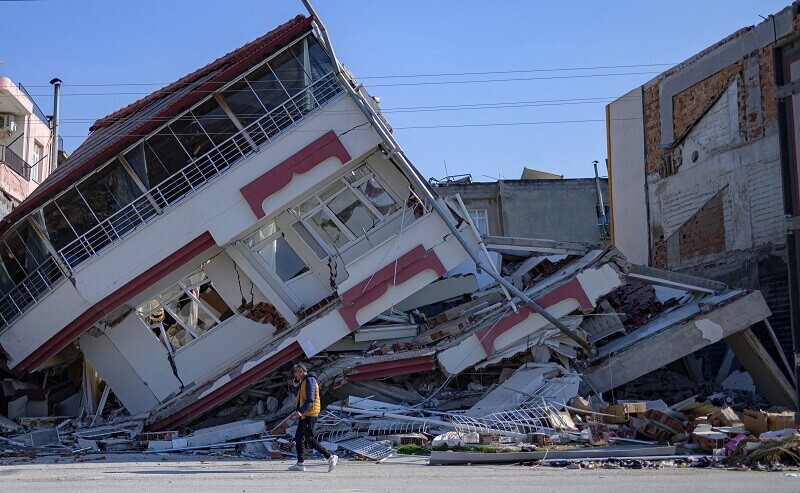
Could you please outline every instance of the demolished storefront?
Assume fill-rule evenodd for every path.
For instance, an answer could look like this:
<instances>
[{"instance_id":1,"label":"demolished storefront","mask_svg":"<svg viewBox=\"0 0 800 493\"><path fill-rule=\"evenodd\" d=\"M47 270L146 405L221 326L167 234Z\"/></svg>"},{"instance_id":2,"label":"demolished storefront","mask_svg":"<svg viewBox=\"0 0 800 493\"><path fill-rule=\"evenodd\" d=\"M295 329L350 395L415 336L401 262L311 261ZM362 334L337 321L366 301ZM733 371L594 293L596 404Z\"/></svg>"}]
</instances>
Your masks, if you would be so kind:
<instances>
[{"instance_id":1,"label":"demolished storefront","mask_svg":"<svg viewBox=\"0 0 800 493\"><path fill-rule=\"evenodd\" d=\"M336 59L321 22L313 15L298 17L161 90L95 122L87 141L2 223L0 343L8 376L2 413L31 425L33 417L74 430L68 442L76 449L140 445L155 450L179 450L231 442L270 443L269 452L286 453L266 427L240 417L272 425L282 422L294 403L285 382L292 363L306 359L317 375L328 403L338 400L321 420L323 438L357 454L384 458L365 437L453 432L524 441L563 432L566 440L585 437L567 418L580 394L595 398L718 341L749 340L733 347L747 369L744 352L760 350L749 328L770 314L760 293L630 264L614 247L518 238L481 237L460 201L440 199L407 160L374 100ZM792 407L790 384L768 357L750 371L771 404ZM5 425L20 444L20 422ZM65 444L58 434L49 444Z\"/></svg>"}]
</instances>

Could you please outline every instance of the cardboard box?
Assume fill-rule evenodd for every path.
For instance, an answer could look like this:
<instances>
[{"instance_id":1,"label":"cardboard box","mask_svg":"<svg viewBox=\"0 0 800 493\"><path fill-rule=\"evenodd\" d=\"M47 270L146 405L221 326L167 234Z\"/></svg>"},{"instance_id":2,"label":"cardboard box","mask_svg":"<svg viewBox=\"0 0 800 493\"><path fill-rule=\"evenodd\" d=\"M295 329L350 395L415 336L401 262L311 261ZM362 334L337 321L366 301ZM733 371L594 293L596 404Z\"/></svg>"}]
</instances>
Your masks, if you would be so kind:
<instances>
[{"instance_id":1,"label":"cardboard box","mask_svg":"<svg viewBox=\"0 0 800 493\"><path fill-rule=\"evenodd\" d=\"M600 411L604 414L614 415L613 416L604 416L606 423L617 424L623 424L627 422L629 415L644 413L647 409L646 403L642 402L631 402L627 403L617 404L605 408Z\"/></svg>"},{"instance_id":2,"label":"cardboard box","mask_svg":"<svg viewBox=\"0 0 800 493\"><path fill-rule=\"evenodd\" d=\"M781 413L767 413L767 425L768 431L777 431L785 429L797 429L798 427L795 423L794 412L790 411L786 411Z\"/></svg>"},{"instance_id":3,"label":"cardboard box","mask_svg":"<svg viewBox=\"0 0 800 493\"><path fill-rule=\"evenodd\" d=\"M744 428L752 434L757 437L764 432L769 431L767 420L767 413L760 411L756 411L745 409L743 412L743 422Z\"/></svg>"}]
</instances>

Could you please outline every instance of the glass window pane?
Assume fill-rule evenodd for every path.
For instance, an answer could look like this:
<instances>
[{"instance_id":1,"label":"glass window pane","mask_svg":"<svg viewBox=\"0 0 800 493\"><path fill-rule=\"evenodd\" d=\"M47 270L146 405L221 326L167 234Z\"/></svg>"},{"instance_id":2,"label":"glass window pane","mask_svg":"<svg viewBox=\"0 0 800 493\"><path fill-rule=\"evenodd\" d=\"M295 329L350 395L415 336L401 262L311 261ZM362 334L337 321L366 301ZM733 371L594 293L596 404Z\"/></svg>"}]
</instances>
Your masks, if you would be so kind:
<instances>
[{"instance_id":1,"label":"glass window pane","mask_svg":"<svg viewBox=\"0 0 800 493\"><path fill-rule=\"evenodd\" d=\"M327 53L313 36L308 36L309 55L311 62L311 70L312 76L315 81L333 70L333 65L328 54Z\"/></svg>"},{"instance_id":2,"label":"glass window pane","mask_svg":"<svg viewBox=\"0 0 800 493\"><path fill-rule=\"evenodd\" d=\"M15 287L16 283L12 278L5 265L6 255L6 250L5 246L0 243L0 296L4 296L8 293Z\"/></svg>"},{"instance_id":3,"label":"glass window pane","mask_svg":"<svg viewBox=\"0 0 800 493\"><path fill-rule=\"evenodd\" d=\"M321 239L331 246L340 247L346 244L349 240L347 236L342 232L336 224L328 215L324 210L321 210L311 216L306 221L310 228L314 230Z\"/></svg>"},{"instance_id":4,"label":"glass window pane","mask_svg":"<svg viewBox=\"0 0 800 493\"><path fill-rule=\"evenodd\" d=\"M309 212L316 207L320 205L319 199L318 201L316 197L311 197L299 205L296 209L296 211L299 216L303 216Z\"/></svg>"},{"instance_id":5,"label":"glass window pane","mask_svg":"<svg viewBox=\"0 0 800 493\"><path fill-rule=\"evenodd\" d=\"M17 233L25 245L28 253L28 257L24 268L33 270L43 263L50 256L44 244L39 236L33 228L26 223L24 223L17 228Z\"/></svg>"},{"instance_id":6,"label":"glass window pane","mask_svg":"<svg viewBox=\"0 0 800 493\"><path fill-rule=\"evenodd\" d=\"M78 185L78 189L94 213L101 221L107 218L122 207L109 189L107 185L108 184L115 188L119 178L113 166L106 166L106 168L99 173L92 176Z\"/></svg>"},{"instance_id":7,"label":"glass window pane","mask_svg":"<svg viewBox=\"0 0 800 493\"><path fill-rule=\"evenodd\" d=\"M12 285L21 282L27 275L22 266L17 255L12 248L5 242L0 242L0 257L2 257L2 262L5 269L12 282Z\"/></svg>"},{"instance_id":8,"label":"glass window pane","mask_svg":"<svg viewBox=\"0 0 800 493\"><path fill-rule=\"evenodd\" d=\"M263 241L270 236L276 233L277 229L274 223L270 222L262 227L255 233L251 236L246 239L247 246L251 248Z\"/></svg>"},{"instance_id":9,"label":"glass window pane","mask_svg":"<svg viewBox=\"0 0 800 493\"><path fill-rule=\"evenodd\" d=\"M295 222L292 226L293 229L314 252L319 259L327 258L328 254L325 250L308 230L302 222Z\"/></svg>"},{"instance_id":10,"label":"glass window pane","mask_svg":"<svg viewBox=\"0 0 800 493\"><path fill-rule=\"evenodd\" d=\"M367 167L362 165L350 172L345 175L345 179L352 184L365 177L371 175L371 171Z\"/></svg>"},{"instance_id":11,"label":"glass window pane","mask_svg":"<svg viewBox=\"0 0 800 493\"><path fill-rule=\"evenodd\" d=\"M242 125L245 127L267 113L258 98L245 81L241 81L232 85L230 88L223 92L223 96L230 108Z\"/></svg>"},{"instance_id":12,"label":"glass window pane","mask_svg":"<svg viewBox=\"0 0 800 493\"><path fill-rule=\"evenodd\" d=\"M281 235L260 249L258 253L264 260L271 270L276 273L281 280L287 281L309 270L305 263L297 254Z\"/></svg>"},{"instance_id":13,"label":"glass window pane","mask_svg":"<svg viewBox=\"0 0 800 493\"><path fill-rule=\"evenodd\" d=\"M218 144L239 131L233 122L230 118L222 109L213 97L191 112L214 143Z\"/></svg>"},{"instance_id":14,"label":"glass window pane","mask_svg":"<svg viewBox=\"0 0 800 493\"><path fill-rule=\"evenodd\" d=\"M31 273L41 265L47 257L46 251L38 236L26 222L19 226L17 230L8 235L5 241L9 249L13 252L22 268L28 273Z\"/></svg>"},{"instance_id":15,"label":"glass window pane","mask_svg":"<svg viewBox=\"0 0 800 493\"><path fill-rule=\"evenodd\" d=\"M169 174L151 148L144 142L143 141L123 156L126 160L143 184L145 188L149 190L160 183L167 178Z\"/></svg>"},{"instance_id":16,"label":"glass window pane","mask_svg":"<svg viewBox=\"0 0 800 493\"><path fill-rule=\"evenodd\" d=\"M370 178L357 187L363 194L378 211L384 217L391 214L399 209L399 205L394 199L380 184L375 178Z\"/></svg>"},{"instance_id":17,"label":"glass window pane","mask_svg":"<svg viewBox=\"0 0 800 493\"><path fill-rule=\"evenodd\" d=\"M72 188L60 197L56 199L56 202L63 212L76 234L82 235L98 224L98 223L91 211L87 208L86 204L75 188Z\"/></svg>"},{"instance_id":18,"label":"glass window pane","mask_svg":"<svg viewBox=\"0 0 800 493\"><path fill-rule=\"evenodd\" d=\"M191 115L181 117L171 124L170 128L193 160L203 155L213 147L213 144L200 125Z\"/></svg>"},{"instance_id":19,"label":"glass window pane","mask_svg":"<svg viewBox=\"0 0 800 493\"><path fill-rule=\"evenodd\" d=\"M156 134L148 138L147 142L170 175L175 173L180 170L189 163L190 157L180 144L174 135L166 128Z\"/></svg>"},{"instance_id":20,"label":"glass window pane","mask_svg":"<svg viewBox=\"0 0 800 493\"><path fill-rule=\"evenodd\" d=\"M76 237L73 231L70 227L65 218L55 204L52 202L43 207L43 214L46 234L49 240L56 250L59 250L74 240Z\"/></svg>"},{"instance_id":21,"label":"glass window pane","mask_svg":"<svg viewBox=\"0 0 800 493\"><path fill-rule=\"evenodd\" d=\"M265 65L246 77L252 88L268 111L271 111L279 106L289 98L288 94L281 85L268 65Z\"/></svg>"},{"instance_id":22,"label":"glass window pane","mask_svg":"<svg viewBox=\"0 0 800 493\"><path fill-rule=\"evenodd\" d=\"M302 68L301 64L291 51L287 50L270 62L274 72L290 95L296 94L305 88L309 82L309 77Z\"/></svg>"},{"instance_id":23,"label":"glass window pane","mask_svg":"<svg viewBox=\"0 0 800 493\"><path fill-rule=\"evenodd\" d=\"M347 190L337 196L328 203L328 206L356 237L360 237L364 235L364 231L369 231L377 224L378 218L349 190Z\"/></svg>"},{"instance_id":24,"label":"glass window pane","mask_svg":"<svg viewBox=\"0 0 800 493\"><path fill-rule=\"evenodd\" d=\"M347 187L340 181L342 180L338 180L326 188L317 194L323 202L327 202L326 201Z\"/></svg>"}]
</instances>

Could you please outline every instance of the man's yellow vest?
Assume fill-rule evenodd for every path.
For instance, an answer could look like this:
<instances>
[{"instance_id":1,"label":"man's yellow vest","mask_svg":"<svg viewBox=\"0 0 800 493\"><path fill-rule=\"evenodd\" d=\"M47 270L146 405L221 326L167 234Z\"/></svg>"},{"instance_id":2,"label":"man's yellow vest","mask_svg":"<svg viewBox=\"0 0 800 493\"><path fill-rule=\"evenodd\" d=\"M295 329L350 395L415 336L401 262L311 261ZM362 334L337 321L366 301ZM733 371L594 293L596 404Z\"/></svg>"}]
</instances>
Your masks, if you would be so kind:
<instances>
[{"instance_id":1,"label":"man's yellow vest","mask_svg":"<svg viewBox=\"0 0 800 493\"><path fill-rule=\"evenodd\" d=\"M314 379L315 391L315 398L313 403L306 412L302 414L302 418L319 416L321 410L320 395L318 384L316 383L316 379ZM298 390L295 409L300 409L305 403L307 396L307 389L308 375L301 382L298 388Z\"/></svg>"}]
</instances>

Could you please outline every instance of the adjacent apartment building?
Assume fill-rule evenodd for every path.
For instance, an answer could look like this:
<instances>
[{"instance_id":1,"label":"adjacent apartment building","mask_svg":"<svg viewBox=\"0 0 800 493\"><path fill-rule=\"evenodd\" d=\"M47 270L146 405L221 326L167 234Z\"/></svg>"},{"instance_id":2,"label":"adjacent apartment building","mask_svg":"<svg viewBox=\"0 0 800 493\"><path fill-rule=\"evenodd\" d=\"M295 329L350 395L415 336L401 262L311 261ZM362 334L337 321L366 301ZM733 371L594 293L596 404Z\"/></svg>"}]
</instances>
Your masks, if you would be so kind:
<instances>
[{"instance_id":1,"label":"adjacent apartment building","mask_svg":"<svg viewBox=\"0 0 800 493\"><path fill-rule=\"evenodd\" d=\"M800 20L797 2L756 25L743 28L607 105L608 152L610 167L613 242L632 262L704 276L763 292L773 314L769 319L786 354L792 355L792 325L798 327L797 285L798 211L800 207L797 139L800 134L796 113L800 108Z\"/></svg>"},{"instance_id":2,"label":"adjacent apartment building","mask_svg":"<svg viewBox=\"0 0 800 493\"><path fill-rule=\"evenodd\" d=\"M607 178L588 178L566 179L558 175L538 172L535 178L526 178L525 173L520 180L499 180L495 182L472 182L470 177L461 177L455 180L432 180L441 196L460 196L477 228L482 235L546 239L594 244L608 244L610 237L608 218L609 203L607 193Z\"/></svg>"},{"instance_id":3,"label":"adjacent apartment building","mask_svg":"<svg viewBox=\"0 0 800 493\"><path fill-rule=\"evenodd\" d=\"M52 136L48 119L32 99L22 85L15 85L10 78L0 76L0 218L8 214L21 202L43 181L49 176L52 166Z\"/></svg>"}]
</instances>

